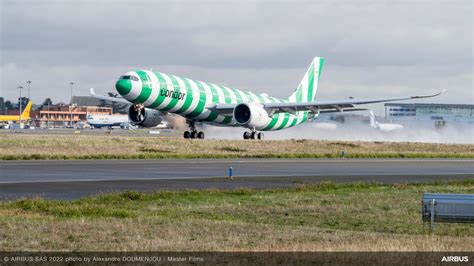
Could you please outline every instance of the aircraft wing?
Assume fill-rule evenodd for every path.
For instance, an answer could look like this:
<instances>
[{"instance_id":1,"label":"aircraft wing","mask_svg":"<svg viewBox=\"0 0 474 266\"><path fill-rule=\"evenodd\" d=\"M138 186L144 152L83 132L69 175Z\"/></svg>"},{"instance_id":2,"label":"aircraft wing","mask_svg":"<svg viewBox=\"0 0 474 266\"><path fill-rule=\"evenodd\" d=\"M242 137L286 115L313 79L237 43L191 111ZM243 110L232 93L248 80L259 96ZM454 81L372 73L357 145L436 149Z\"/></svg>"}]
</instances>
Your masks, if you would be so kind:
<instances>
[{"instance_id":1,"label":"aircraft wing","mask_svg":"<svg viewBox=\"0 0 474 266\"><path fill-rule=\"evenodd\" d=\"M307 102L296 102L274 103L261 103L264 108L271 116L276 113L286 112L293 113L300 111L312 111L316 113L343 112L365 110L365 109L356 108L356 106L360 105L395 101L417 99L434 97L439 95L443 92L440 92L432 95L412 96L392 98L372 99L367 99L363 100L359 99L352 99L329 101ZM236 104L217 104L213 106L209 106L209 108L223 115L231 114Z\"/></svg>"},{"instance_id":2,"label":"aircraft wing","mask_svg":"<svg viewBox=\"0 0 474 266\"><path fill-rule=\"evenodd\" d=\"M95 92L93 88L91 88L90 91L90 96L91 96L98 99L114 102L121 103L129 104L131 105L132 103L123 98L119 97L115 97L100 95L95 94Z\"/></svg>"}]
</instances>

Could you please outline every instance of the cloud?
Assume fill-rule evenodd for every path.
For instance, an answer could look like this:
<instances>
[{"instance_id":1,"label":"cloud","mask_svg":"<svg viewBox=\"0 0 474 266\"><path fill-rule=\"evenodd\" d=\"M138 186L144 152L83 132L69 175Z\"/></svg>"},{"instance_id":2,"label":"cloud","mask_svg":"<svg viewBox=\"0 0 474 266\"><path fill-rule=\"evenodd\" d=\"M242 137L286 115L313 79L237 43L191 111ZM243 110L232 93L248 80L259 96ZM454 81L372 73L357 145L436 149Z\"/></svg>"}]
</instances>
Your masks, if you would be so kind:
<instances>
[{"instance_id":1,"label":"cloud","mask_svg":"<svg viewBox=\"0 0 474 266\"><path fill-rule=\"evenodd\" d=\"M327 59L318 94L320 98L375 97L427 93L447 88L449 93L435 101L472 103L472 1L346 1L336 3L332 1L282 1L278 2L258 1L149 1L1 1L1 96L12 99L17 95L16 86L31 78L33 100L40 101L51 96L57 101L67 101L69 95L68 82L76 81L78 92L86 94L89 87L97 87L99 92L112 91L115 78L130 69L149 68L207 81L268 92L284 98L300 80L313 56L321 56Z\"/></svg>"}]
</instances>

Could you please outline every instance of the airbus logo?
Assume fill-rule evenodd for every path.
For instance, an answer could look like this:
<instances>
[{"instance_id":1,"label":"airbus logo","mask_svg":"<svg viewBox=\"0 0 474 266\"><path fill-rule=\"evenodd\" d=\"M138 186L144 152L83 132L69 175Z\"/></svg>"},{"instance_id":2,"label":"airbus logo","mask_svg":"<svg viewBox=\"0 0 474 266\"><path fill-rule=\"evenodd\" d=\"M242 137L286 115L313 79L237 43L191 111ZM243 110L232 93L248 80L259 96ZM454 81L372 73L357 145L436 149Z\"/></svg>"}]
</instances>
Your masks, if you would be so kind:
<instances>
[{"instance_id":1,"label":"airbus logo","mask_svg":"<svg viewBox=\"0 0 474 266\"><path fill-rule=\"evenodd\" d=\"M469 260L468 256L443 256L442 260L440 261L445 262L468 262Z\"/></svg>"}]
</instances>

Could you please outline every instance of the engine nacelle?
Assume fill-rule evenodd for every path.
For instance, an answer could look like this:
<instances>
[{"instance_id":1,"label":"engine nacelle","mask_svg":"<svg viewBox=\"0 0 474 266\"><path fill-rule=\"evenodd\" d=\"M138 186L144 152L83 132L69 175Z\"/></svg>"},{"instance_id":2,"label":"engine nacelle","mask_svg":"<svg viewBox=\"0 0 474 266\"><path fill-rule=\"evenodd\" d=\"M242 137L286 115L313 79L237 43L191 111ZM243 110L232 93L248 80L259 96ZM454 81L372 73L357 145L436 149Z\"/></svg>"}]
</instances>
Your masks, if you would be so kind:
<instances>
[{"instance_id":1,"label":"engine nacelle","mask_svg":"<svg viewBox=\"0 0 474 266\"><path fill-rule=\"evenodd\" d=\"M142 107L144 106L138 105L132 105L129 109L128 115L130 120L133 124L148 128L150 127L154 127L161 123L162 119L162 118L159 111L147 108Z\"/></svg>"},{"instance_id":2,"label":"engine nacelle","mask_svg":"<svg viewBox=\"0 0 474 266\"><path fill-rule=\"evenodd\" d=\"M234 108L233 115L238 124L243 125L248 127L263 128L269 123L271 119L269 115L265 109L260 104L254 103L241 103Z\"/></svg>"}]
</instances>

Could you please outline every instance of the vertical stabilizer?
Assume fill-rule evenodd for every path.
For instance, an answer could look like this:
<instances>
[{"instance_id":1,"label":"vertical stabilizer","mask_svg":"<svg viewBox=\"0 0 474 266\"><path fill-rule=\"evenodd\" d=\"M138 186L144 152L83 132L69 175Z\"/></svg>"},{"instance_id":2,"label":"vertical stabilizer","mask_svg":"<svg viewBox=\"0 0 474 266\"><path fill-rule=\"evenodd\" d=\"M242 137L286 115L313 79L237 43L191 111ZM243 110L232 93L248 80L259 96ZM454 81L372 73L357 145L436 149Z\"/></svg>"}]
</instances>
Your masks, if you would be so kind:
<instances>
[{"instance_id":1,"label":"vertical stabilizer","mask_svg":"<svg viewBox=\"0 0 474 266\"><path fill-rule=\"evenodd\" d=\"M23 111L21 115L21 118L24 119L29 119L30 117L30 112L32 105L32 101L29 101L26 107Z\"/></svg>"},{"instance_id":2,"label":"vertical stabilizer","mask_svg":"<svg viewBox=\"0 0 474 266\"><path fill-rule=\"evenodd\" d=\"M315 98L316 93L320 76L324 62L324 59L319 57L315 57L300 83L297 87L294 92L288 99L291 102L313 102Z\"/></svg>"}]
</instances>

